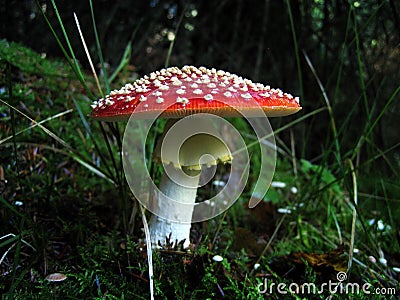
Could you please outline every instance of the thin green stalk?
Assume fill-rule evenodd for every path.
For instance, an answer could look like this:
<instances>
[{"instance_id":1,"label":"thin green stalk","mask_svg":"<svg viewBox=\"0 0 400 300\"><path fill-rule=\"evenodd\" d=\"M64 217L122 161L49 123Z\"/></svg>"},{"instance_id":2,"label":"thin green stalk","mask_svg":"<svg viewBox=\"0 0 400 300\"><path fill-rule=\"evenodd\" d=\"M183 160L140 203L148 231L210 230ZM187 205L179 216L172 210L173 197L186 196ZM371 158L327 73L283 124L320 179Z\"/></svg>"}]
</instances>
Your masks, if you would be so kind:
<instances>
[{"instance_id":1,"label":"thin green stalk","mask_svg":"<svg viewBox=\"0 0 400 300\"><path fill-rule=\"evenodd\" d=\"M276 236L287 215L288 214L284 214L280 219L275 228L275 229L263 250L259 256L255 264L259 264L261 261L261 260L267 252ZM249 275L252 275L254 271L254 269L253 268Z\"/></svg>"},{"instance_id":2,"label":"thin green stalk","mask_svg":"<svg viewBox=\"0 0 400 300\"><path fill-rule=\"evenodd\" d=\"M317 109L305 115L304 115L297 119L279 128L272 133L265 136L253 142L249 143L246 147L248 149L259 144L262 141L269 138L273 135L275 135L295 125L296 124L301 122L306 119L323 111L326 110L326 106L321 108ZM245 149L239 149L232 153L232 155L239 153Z\"/></svg>"},{"instance_id":3,"label":"thin green stalk","mask_svg":"<svg viewBox=\"0 0 400 300\"><path fill-rule=\"evenodd\" d=\"M65 111L52 116L45 119L41 121L36 124L33 124L21 130L10 136L4 138L0 140L0 145L6 142L11 139L14 139L14 137L19 135L36 127L40 124L43 124L51 120L56 119L62 116L70 113L74 111L71 109L69 109Z\"/></svg>"},{"instance_id":4,"label":"thin green stalk","mask_svg":"<svg viewBox=\"0 0 400 300\"><path fill-rule=\"evenodd\" d=\"M111 146L109 141L108 136L105 130L102 122L99 122L100 129L104 138L104 139L106 143L107 150L110 155L113 167L116 172L117 172L117 165L114 157L113 152L111 149ZM115 182L118 182L118 176L116 173L116 177L115 177L117 181Z\"/></svg>"},{"instance_id":5,"label":"thin green stalk","mask_svg":"<svg viewBox=\"0 0 400 300\"><path fill-rule=\"evenodd\" d=\"M333 134L336 151L337 156L338 154L337 160L340 165L341 161L341 153L339 141L338 134L332 109L330 102L324 87L317 74L306 52L303 52L305 58L310 69L314 76L321 91L327 107L330 119L331 126Z\"/></svg>"},{"instance_id":6,"label":"thin green stalk","mask_svg":"<svg viewBox=\"0 0 400 300\"><path fill-rule=\"evenodd\" d=\"M73 57L72 60L62 43L54 29L41 6L38 0L35 0L36 4L55 39L58 45L64 56L81 83L87 94L90 98L95 98L87 85L79 66L79 65L76 59L64 27L56 6L53 0L52 1L57 17L64 34L64 36L69 47L71 53Z\"/></svg>"},{"instance_id":7,"label":"thin green stalk","mask_svg":"<svg viewBox=\"0 0 400 300\"><path fill-rule=\"evenodd\" d=\"M123 223L126 233L129 229L129 223L127 217L127 209L128 205L126 192L124 186L123 162L122 158L121 143L121 137L118 129L118 125L116 125L116 130L117 134L115 136L118 142L120 157L120 162L119 169L118 168L112 152L110 144L104 129L100 121L100 125L103 136L106 141L106 143L109 155L112 157L112 161L116 175L115 180L118 184L119 189L122 201L121 205L123 221ZM105 66L98 33L96 24L94 11L93 4L92 0L89 0L90 7L93 27L95 38L96 43L97 51L101 65L103 76L104 81L106 85L107 92L109 93L111 89L110 87L110 83L115 77L122 68L129 62L131 53L131 47L129 43L125 51L120 64L117 69L109 79L107 73ZM107 169L111 172L107 164ZM102 156L100 151L97 152ZM118 170L120 170L120 174L118 174Z\"/></svg>"},{"instance_id":8,"label":"thin green stalk","mask_svg":"<svg viewBox=\"0 0 400 300\"><path fill-rule=\"evenodd\" d=\"M376 119L374 121L369 127L366 132L366 133L361 136L351 158L353 160L358 154L362 146L365 142L367 138L371 135L372 132L386 112L396 98L396 97L400 92L400 85L399 85L388 100L383 108L380 112Z\"/></svg>"},{"instance_id":9,"label":"thin green stalk","mask_svg":"<svg viewBox=\"0 0 400 300\"><path fill-rule=\"evenodd\" d=\"M145 210L142 204L140 202L139 206L141 211L142 219L142 220L144 227L145 237L147 249L147 259L149 270L148 269L149 283L150 295L150 299L154 299L154 284L153 277L154 273L153 264L153 254L152 249L151 240L148 223L145 214Z\"/></svg>"},{"instance_id":10,"label":"thin green stalk","mask_svg":"<svg viewBox=\"0 0 400 300\"><path fill-rule=\"evenodd\" d=\"M63 54L66 58L68 63L74 71L75 72L74 66L71 59L68 54L66 50L58 36L50 22L40 4L38 1L39 0L35 0L38 8L39 8L40 11L55 39L59 47Z\"/></svg>"},{"instance_id":11,"label":"thin green stalk","mask_svg":"<svg viewBox=\"0 0 400 300\"><path fill-rule=\"evenodd\" d=\"M132 54L132 44L133 40L137 33L141 25L142 20L140 20L135 28L125 49L121 59L117 67L114 72L109 78L109 83L113 82L116 77L123 68L130 62L130 58Z\"/></svg>"},{"instance_id":12,"label":"thin green stalk","mask_svg":"<svg viewBox=\"0 0 400 300\"><path fill-rule=\"evenodd\" d=\"M291 8L289 0L285 0L288 10L289 18L291 29L294 47L298 76L300 92L301 98L304 98L303 83L302 75L302 71L300 57L297 39L293 17Z\"/></svg>"},{"instance_id":13,"label":"thin green stalk","mask_svg":"<svg viewBox=\"0 0 400 300\"><path fill-rule=\"evenodd\" d=\"M12 212L14 216L23 217L23 214L16 209L15 206L12 205L2 197L0 195L0 203L2 208L6 208ZM2 243L1 245L0 243L0 248L3 247Z\"/></svg>"},{"instance_id":14,"label":"thin green stalk","mask_svg":"<svg viewBox=\"0 0 400 300\"><path fill-rule=\"evenodd\" d=\"M70 156L78 162L98 175L109 180L111 180L107 175L103 173L103 171L98 168L93 164L91 162L87 162L85 158L78 152L62 139L55 134L51 131L35 120L31 118L27 115L15 107L11 105L7 102L0 99L0 102L4 104L10 108L14 111L17 112L36 125L41 129L48 135L59 143L65 148L67 149Z\"/></svg>"},{"instance_id":15,"label":"thin green stalk","mask_svg":"<svg viewBox=\"0 0 400 300\"><path fill-rule=\"evenodd\" d=\"M367 165L371 163L379 158L384 156L385 154L398 149L400 147L400 143L398 143L383 151L379 151L379 153L362 163L360 166L365 165Z\"/></svg>"},{"instance_id":16,"label":"thin green stalk","mask_svg":"<svg viewBox=\"0 0 400 300\"><path fill-rule=\"evenodd\" d=\"M186 8L184 8L181 14L176 27L174 34L174 38L171 40L167 54L166 60L165 63L165 67L166 69L169 65L170 59L172 52L175 41L180 27L182 21L185 14Z\"/></svg>"},{"instance_id":17,"label":"thin green stalk","mask_svg":"<svg viewBox=\"0 0 400 300\"><path fill-rule=\"evenodd\" d=\"M100 62L103 76L104 82L106 86L107 92L108 93L111 91L108 79L107 71L105 67L104 62L101 45L100 44L95 18L93 5L92 0L89 0L90 7L92 20L93 27L95 39L96 43L97 53L99 57Z\"/></svg>"},{"instance_id":18,"label":"thin green stalk","mask_svg":"<svg viewBox=\"0 0 400 300\"><path fill-rule=\"evenodd\" d=\"M354 250L355 232L356 228L357 213L358 197L357 180L356 173L354 166L351 160L348 159L347 161L350 167L350 171L352 176L353 192L353 206L354 204L352 221L351 234L350 240L349 255L347 271L346 273L349 273L349 271L352 265L353 254Z\"/></svg>"},{"instance_id":19,"label":"thin green stalk","mask_svg":"<svg viewBox=\"0 0 400 300\"><path fill-rule=\"evenodd\" d=\"M353 24L355 37L356 51L358 65L359 77L364 104L366 113L369 120L370 112L370 111L368 103L368 98L366 92L366 86L365 86L363 65L364 65L362 60L361 53L360 42L357 23L356 16L356 15L353 8L352 7L351 12L353 12Z\"/></svg>"},{"instance_id":20,"label":"thin green stalk","mask_svg":"<svg viewBox=\"0 0 400 300\"><path fill-rule=\"evenodd\" d=\"M129 63L132 50L131 43L130 41L127 46L126 46L123 54L119 64L118 65L113 74L109 77L109 81L110 83L113 82L116 77L123 68Z\"/></svg>"},{"instance_id":21,"label":"thin green stalk","mask_svg":"<svg viewBox=\"0 0 400 300\"><path fill-rule=\"evenodd\" d=\"M11 128L12 130L13 149L15 162L16 174L19 174L18 165L18 156L16 142L15 117L14 110L10 107ZM13 88L11 78L11 67L10 63L7 63L6 67L7 71L7 80L8 98L11 103L13 102Z\"/></svg>"},{"instance_id":22,"label":"thin green stalk","mask_svg":"<svg viewBox=\"0 0 400 300\"><path fill-rule=\"evenodd\" d=\"M334 93L333 100L337 99L337 96L339 92L342 75L344 63L345 61L346 51L346 42L348 38L350 25L351 23L351 13L350 11L347 18L345 34L343 40L342 49L340 55L340 61L339 65L337 78Z\"/></svg>"},{"instance_id":23,"label":"thin green stalk","mask_svg":"<svg viewBox=\"0 0 400 300\"><path fill-rule=\"evenodd\" d=\"M100 150L100 149L93 134L87 121L85 117L80 108L80 107L75 98L73 98L74 103L79 115L82 122L87 132L92 140L96 150L100 157L102 162L108 173L107 175L111 178L113 178L113 181L117 181L113 177L113 175L108 163L108 159L106 159Z\"/></svg>"},{"instance_id":24,"label":"thin green stalk","mask_svg":"<svg viewBox=\"0 0 400 300\"><path fill-rule=\"evenodd\" d=\"M16 280L16 271L18 266L20 262L20 256L22 241L22 236L21 236L23 231L22 229L24 225L24 222L25 218L23 217L20 224L19 223L20 234L18 235L18 239L16 243L16 247L13 260L12 273L12 279L9 292L9 299L13 299L13 292L17 285L20 280ZM27 271L28 270L24 271L27 272Z\"/></svg>"},{"instance_id":25,"label":"thin green stalk","mask_svg":"<svg viewBox=\"0 0 400 300\"><path fill-rule=\"evenodd\" d=\"M54 0L51 0L51 2L53 6L55 12L63 34L65 39L70 53L74 64L74 69L77 73L78 78L82 81L80 82L85 82L85 80L82 73L76 58L71 44L69 38L67 34L57 7Z\"/></svg>"}]
</instances>

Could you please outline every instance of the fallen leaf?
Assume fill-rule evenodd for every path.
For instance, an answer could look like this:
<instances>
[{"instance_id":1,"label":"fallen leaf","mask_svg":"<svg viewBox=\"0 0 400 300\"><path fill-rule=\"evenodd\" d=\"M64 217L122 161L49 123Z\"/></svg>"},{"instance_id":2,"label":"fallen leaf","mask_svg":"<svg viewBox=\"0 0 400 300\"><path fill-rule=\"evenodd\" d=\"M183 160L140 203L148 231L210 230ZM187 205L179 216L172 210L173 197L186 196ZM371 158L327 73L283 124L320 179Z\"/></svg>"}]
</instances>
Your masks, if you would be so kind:
<instances>
[{"instance_id":1,"label":"fallen leaf","mask_svg":"<svg viewBox=\"0 0 400 300\"><path fill-rule=\"evenodd\" d=\"M304 263L305 260L311 267L332 267L335 271L340 272L345 272L347 269L347 260L344 256L345 247L343 243L337 247L337 248L326 253L305 253L301 252L289 254L289 259L296 263Z\"/></svg>"}]
</instances>

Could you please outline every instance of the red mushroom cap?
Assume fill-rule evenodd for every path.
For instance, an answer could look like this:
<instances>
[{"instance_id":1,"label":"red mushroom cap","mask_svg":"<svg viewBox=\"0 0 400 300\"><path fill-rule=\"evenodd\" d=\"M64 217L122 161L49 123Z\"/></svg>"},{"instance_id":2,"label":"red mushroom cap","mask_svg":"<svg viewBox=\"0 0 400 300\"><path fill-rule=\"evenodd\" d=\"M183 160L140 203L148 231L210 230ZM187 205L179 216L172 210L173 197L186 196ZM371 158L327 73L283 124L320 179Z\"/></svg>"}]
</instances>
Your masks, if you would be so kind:
<instances>
[{"instance_id":1,"label":"red mushroom cap","mask_svg":"<svg viewBox=\"0 0 400 300\"><path fill-rule=\"evenodd\" d=\"M185 66L181 68L172 67L151 73L151 74L126 85L119 90L115 90L105 97L96 101L92 105L93 109L90 117L105 121L113 121L128 120L132 114L144 118L150 117L156 114L166 118L180 118L188 115L200 113L210 113L225 117L232 117L241 115L238 111L246 112L246 115L261 108L267 116L284 116L298 112L301 108L299 104L299 98L283 92L279 89L274 89L259 83L256 83L225 71L201 67Z\"/></svg>"}]
</instances>

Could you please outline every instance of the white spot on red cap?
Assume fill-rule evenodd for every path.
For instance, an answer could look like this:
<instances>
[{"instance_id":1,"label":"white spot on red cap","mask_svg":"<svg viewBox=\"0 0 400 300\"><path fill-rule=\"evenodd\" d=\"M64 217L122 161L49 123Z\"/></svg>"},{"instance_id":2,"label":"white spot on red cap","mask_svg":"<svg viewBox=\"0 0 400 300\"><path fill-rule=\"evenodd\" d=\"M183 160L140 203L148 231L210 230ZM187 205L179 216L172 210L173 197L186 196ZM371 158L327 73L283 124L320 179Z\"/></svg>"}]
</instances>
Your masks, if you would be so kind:
<instances>
[{"instance_id":1,"label":"white spot on red cap","mask_svg":"<svg viewBox=\"0 0 400 300\"><path fill-rule=\"evenodd\" d=\"M158 88L161 90L169 90L169 86L165 84L163 84Z\"/></svg>"},{"instance_id":2,"label":"white spot on red cap","mask_svg":"<svg viewBox=\"0 0 400 300\"><path fill-rule=\"evenodd\" d=\"M188 98L183 97L179 97L179 95L176 99L176 100L177 103L181 103L185 105L185 104L189 103L189 102Z\"/></svg>"},{"instance_id":3,"label":"white spot on red cap","mask_svg":"<svg viewBox=\"0 0 400 300\"><path fill-rule=\"evenodd\" d=\"M105 104L109 106L114 104L114 101L109 100L111 99L106 98L105 100Z\"/></svg>"},{"instance_id":4,"label":"white spot on red cap","mask_svg":"<svg viewBox=\"0 0 400 300\"><path fill-rule=\"evenodd\" d=\"M244 93L246 94L241 94L241 97L245 99L249 99L252 98L251 94L249 93Z\"/></svg>"},{"instance_id":5,"label":"white spot on red cap","mask_svg":"<svg viewBox=\"0 0 400 300\"><path fill-rule=\"evenodd\" d=\"M264 93L260 93L259 96L264 97L270 97L270 93L266 92Z\"/></svg>"},{"instance_id":6,"label":"white spot on red cap","mask_svg":"<svg viewBox=\"0 0 400 300\"><path fill-rule=\"evenodd\" d=\"M237 88L236 90L233 86L229 86L231 87L228 87L228 90L234 93L237 92Z\"/></svg>"},{"instance_id":7,"label":"white spot on red cap","mask_svg":"<svg viewBox=\"0 0 400 300\"><path fill-rule=\"evenodd\" d=\"M213 95L209 94L208 94L204 96L204 98L206 101L210 101L214 99Z\"/></svg>"},{"instance_id":8,"label":"white spot on red cap","mask_svg":"<svg viewBox=\"0 0 400 300\"><path fill-rule=\"evenodd\" d=\"M182 82L179 80L174 80L176 81L172 81L172 83L174 86L178 86L182 85Z\"/></svg>"}]
</instances>

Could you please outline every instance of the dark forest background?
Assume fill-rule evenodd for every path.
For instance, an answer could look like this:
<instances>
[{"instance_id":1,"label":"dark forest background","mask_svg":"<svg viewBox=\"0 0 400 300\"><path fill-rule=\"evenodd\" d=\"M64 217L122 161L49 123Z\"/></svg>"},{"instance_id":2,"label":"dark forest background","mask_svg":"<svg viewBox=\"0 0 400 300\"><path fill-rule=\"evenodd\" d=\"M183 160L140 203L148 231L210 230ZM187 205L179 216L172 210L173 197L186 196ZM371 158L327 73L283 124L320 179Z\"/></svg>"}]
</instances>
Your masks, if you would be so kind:
<instances>
[{"instance_id":1,"label":"dark forest background","mask_svg":"<svg viewBox=\"0 0 400 300\"><path fill-rule=\"evenodd\" d=\"M104 57L111 70L116 68L127 46L131 46L131 59L132 71L142 75L164 67L172 35L176 35L169 65L181 66L187 64L219 68L250 78L254 81L269 84L301 97L303 114L326 105L315 78L305 60L305 54L309 57L329 97L338 126L344 123L341 143L344 152L353 149L366 124L376 118L400 82L400 3L394 0L378 1L330 1L326 0L282 1L261 0L197 1L93 1L97 26ZM34 1L5 1L0 7L1 19L1 37L11 41L19 41L32 48L51 57L63 55ZM80 62L87 67L87 63L73 18L73 11L77 14L92 54L97 53L88 1L56 1L68 34L72 37L71 42ZM321 154L321 143L330 138L329 119L324 112L312 118L312 133L307 125L296 127L296 140L299 151L310 160ZM382 150L399 142L398 123L400 105L396 100L373 132L373 143ZM39 1L55 28L60 30L50 1ZM388 155L398 163L399 150ZM272 120L276 127L281 120ZM385 169L388 165L384 163L378 167ZM93 59L98 62L97 56L93 55Z\"/></svg>"}]
</instances>

